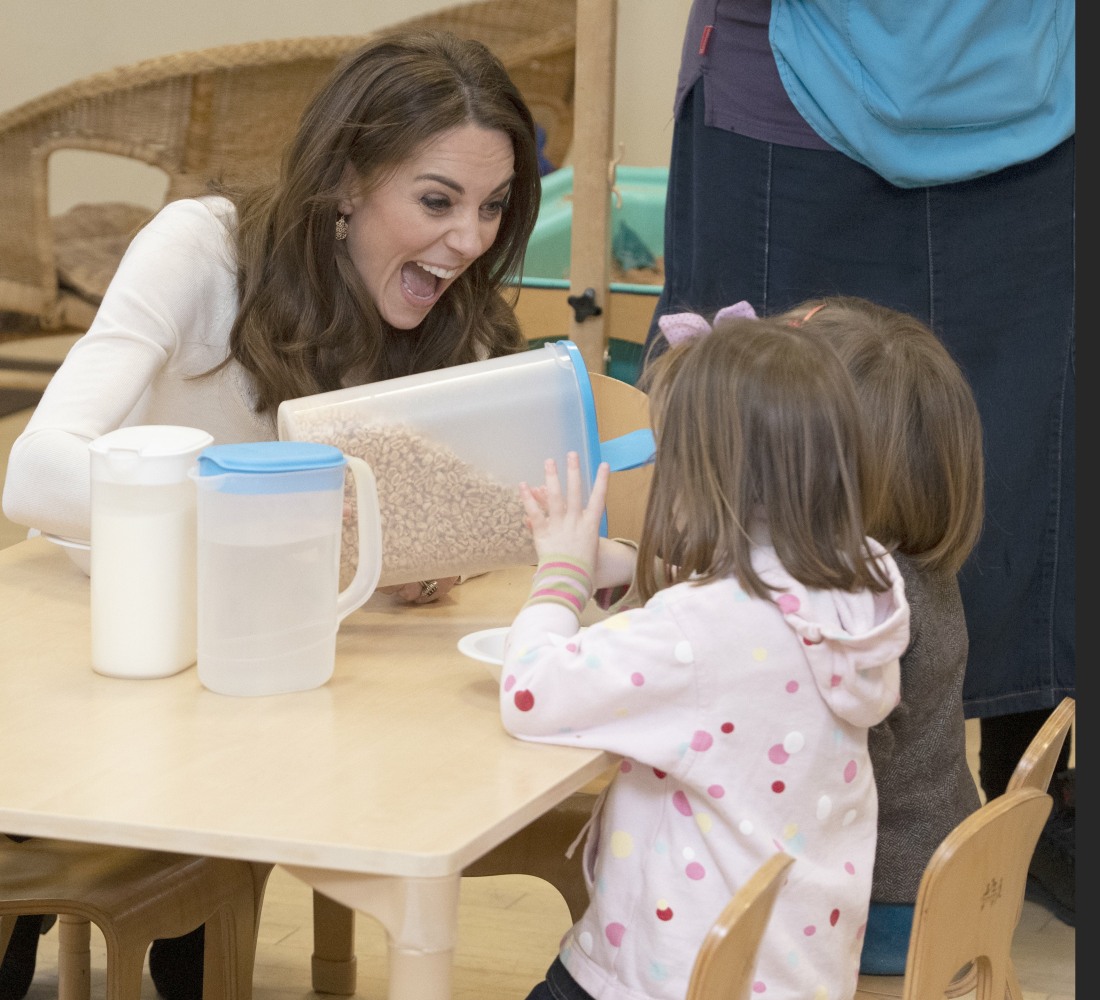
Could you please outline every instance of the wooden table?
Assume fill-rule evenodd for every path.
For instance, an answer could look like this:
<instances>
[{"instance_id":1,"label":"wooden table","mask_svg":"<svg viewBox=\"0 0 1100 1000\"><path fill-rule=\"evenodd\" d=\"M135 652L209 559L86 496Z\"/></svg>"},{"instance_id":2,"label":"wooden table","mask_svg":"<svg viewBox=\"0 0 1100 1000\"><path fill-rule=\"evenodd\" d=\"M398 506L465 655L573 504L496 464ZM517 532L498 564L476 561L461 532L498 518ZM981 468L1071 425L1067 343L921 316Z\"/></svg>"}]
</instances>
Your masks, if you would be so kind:
<instances>
[{"instance_id":1,"label":"wooden table","mask_svg":"<svg viewBox=\"0 0 1100 1000\"><path fill-rule=\"evenodd\" d=\"M260 698L232 698L204 690L193 667L171 678L126 681L94 674L89 663L89 582L60 549L40 537L0 550L0 831L276 863L324 894L381 921L390 939L390 1000L449 1000L461 869L607 769L615 758L598 751L523 743L510 737L500 724L496 685L486 666L457 653L456 640L472 630L508 624L528 592L531 570L503 570L469 581L438 603L417 608L380 594L341 624L334 677L314 691Z\"/></svg>"}]
</instances>

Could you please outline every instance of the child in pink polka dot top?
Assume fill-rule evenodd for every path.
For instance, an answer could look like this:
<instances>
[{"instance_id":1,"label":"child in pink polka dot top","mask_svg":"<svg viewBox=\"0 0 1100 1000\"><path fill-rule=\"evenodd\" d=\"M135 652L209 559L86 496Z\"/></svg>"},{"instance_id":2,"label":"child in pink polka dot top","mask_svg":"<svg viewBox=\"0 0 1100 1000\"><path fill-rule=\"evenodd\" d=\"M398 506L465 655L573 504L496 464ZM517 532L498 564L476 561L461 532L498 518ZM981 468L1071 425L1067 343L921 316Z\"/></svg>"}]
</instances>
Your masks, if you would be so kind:
<instances>
[{"instance_id":1,"label":"child in pink polka dot top","mask_svg":"<svg viewBox=\"0 0 1100 1000\"><path fill-rule=\"evenodd\" d=\"M733 893L777 850L796 857L758 952L753 990L763 1000L850 1000L855 991L875 855L877 799L867 748L868 731L899 702L899 657L909 641L909 610L894 559L864 534L860 486L869 457L852 381L826 341L793 325L726 315L709 331L680 342L653 364L648 384L656 443L655 468L633 582L641 605L611 616L581 632L578 620L596 585L608 584L608 542L598 537L609 471L602 465L585 505L576 455L569 456L564 484L553 462L546 465L546 484L520 490L539 559L531 593L508 633L501 685L502 720L509 733L527 741L603 748L623 757L618 773L597 804L583 853L591 905L563 939L558 956L527 1000L684 1000L694 959L705 934Z\"/></svg>"}]
</instances>

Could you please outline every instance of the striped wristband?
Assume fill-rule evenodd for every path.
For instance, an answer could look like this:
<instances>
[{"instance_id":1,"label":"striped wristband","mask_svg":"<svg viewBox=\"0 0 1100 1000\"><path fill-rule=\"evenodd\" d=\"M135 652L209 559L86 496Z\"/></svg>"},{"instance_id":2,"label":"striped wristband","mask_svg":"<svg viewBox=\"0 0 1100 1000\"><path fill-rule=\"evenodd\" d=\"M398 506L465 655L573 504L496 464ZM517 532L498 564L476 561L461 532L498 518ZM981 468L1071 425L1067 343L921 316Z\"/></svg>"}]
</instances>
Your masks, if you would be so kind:
<instances>
[{"instance_id":1,"label":"striped wristband","mask_svg":"<svg viewBox=\"0 0 1100 1000\"><path fill-rule=\"evenodd\" d=\"M579 616L590 598L593 584L591 572L587 566L569 557L549 557L538 566L532 582L532 588L527 603L555 603L567 607Z\"/></svg>"}]
</instances>

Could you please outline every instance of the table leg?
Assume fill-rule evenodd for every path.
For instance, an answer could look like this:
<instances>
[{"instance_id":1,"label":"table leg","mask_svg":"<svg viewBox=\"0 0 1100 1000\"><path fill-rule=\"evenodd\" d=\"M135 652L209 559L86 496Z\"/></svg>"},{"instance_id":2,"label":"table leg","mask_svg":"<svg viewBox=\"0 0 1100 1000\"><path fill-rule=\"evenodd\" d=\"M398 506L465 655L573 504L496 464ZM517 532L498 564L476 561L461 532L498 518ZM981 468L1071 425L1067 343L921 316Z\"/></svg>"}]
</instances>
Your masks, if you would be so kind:
<instances>
[{"instance_id":1,"label":"table leg","mask_svg":"<svg viewBox=\"0 0 1100 1000\"><path fill-rule=\"evenodd\" d=\"M356 991L357 963L354 947L354 927L355 911L315 890L313 894L313 917L314 951L312 957L312 985L313 991L351 997Z\"/></svg>"},{"instance_id":2,"label":"table leg","mask_svg":"<svg viewBox=\"0 0 1100 1000\"><path fill-rule=\"evenodd\" d=\"M389 955L388 1000L452 1000L453 956L456 937L461 874L426 879L370 875L288 865L282 865L284 869L330 899L373 917L386 929Z\"/></svg>"}]
</instances>

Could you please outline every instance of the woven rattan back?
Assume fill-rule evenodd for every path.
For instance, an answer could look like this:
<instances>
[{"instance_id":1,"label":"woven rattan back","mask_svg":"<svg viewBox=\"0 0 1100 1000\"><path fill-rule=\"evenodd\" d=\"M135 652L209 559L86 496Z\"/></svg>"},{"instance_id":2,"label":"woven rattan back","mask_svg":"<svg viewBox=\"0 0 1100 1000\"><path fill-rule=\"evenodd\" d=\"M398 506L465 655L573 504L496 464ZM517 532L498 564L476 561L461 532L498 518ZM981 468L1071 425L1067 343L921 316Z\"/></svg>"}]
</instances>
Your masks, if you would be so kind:
<instances>
[{"instance_id":1,"label":"woven rattan back","mask_svg":"<svg viewBox=\"0 0 1100 1000\"><path fill-rule=\"evenodd\" d=\"M113 205L50 222L47 177L49 155L64 148L114 153L163 169L168 179L166 200L200 193L211 179L245 183L275 173L284 146L307 100L340 59L373 36L359 35L260 41L163 56L87 77L0 114L0 311L34 316L43 329L86 326L135 226L135 206ZM379 31L432 27L483 40L504 62L547 134L545 153L558 165L571 144L576 0L479 0L403 21ZM58 281L59 260L74 290L68 291Z\"/></svg>"}]
</instances>

